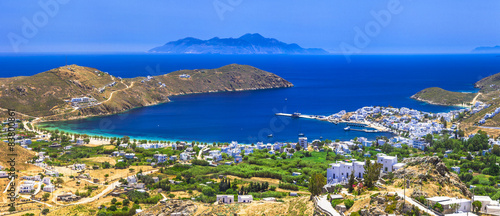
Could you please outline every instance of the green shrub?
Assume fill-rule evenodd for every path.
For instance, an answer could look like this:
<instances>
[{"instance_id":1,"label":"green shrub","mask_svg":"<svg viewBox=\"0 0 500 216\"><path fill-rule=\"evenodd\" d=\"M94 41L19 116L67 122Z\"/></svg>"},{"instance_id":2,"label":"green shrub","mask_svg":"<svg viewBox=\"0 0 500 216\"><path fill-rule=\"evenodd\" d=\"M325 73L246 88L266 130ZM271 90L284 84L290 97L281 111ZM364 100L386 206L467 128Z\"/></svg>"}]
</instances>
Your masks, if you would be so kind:
<instances>
[{"instance_id":1,"label":"green shrub","mask_svg":"<svg viewBox=\"0 0 500 216\"><path fill-rule=\"evenodd\" d=\"M354 204L354 201L350 199L346 199L344 202L344 203L346 207L346 209L350 209Z\"/></svg>"}]
</instances>

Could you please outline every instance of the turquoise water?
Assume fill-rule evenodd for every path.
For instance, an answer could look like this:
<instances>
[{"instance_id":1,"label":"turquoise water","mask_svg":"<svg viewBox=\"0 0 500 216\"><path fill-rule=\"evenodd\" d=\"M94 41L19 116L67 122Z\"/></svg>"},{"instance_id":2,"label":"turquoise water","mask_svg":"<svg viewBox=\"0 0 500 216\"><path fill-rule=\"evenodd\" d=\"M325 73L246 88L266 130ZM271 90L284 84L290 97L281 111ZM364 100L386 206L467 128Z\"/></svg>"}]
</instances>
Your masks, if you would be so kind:
<instances>
[{"instance_id":1,"label":"turquoise water","mask_svg":"<svg viewBox=\"0 0 500 216\"><path fill-rule=\"evenodd\" d=\"M424 88L437 86L452 91L477 91L473 87L473 83L484 77L500 72L500 58L495 55L368 55L353 56L349 64L342 55L310 56L264 55L165 55L139 54L120 54L94 55L68 55L68 63L94 67L117 76L130 77L162 74L181 69L214 68L233 63L248 64L275 73L293 83L296 87L280 89L202 94L172 97L172 102L153 106L135 109L116 115L78 120L44 123L47 126L81 133L153 139L213 142L229 142L234 140L243 143L253 143L259 141L296 141L298 133L304 133L310 140L319 138L347 140L359 136L371 138L378 136L391 136L386 133L366 133L353 131L345 132L344 126L314 120L277 117L273 114L279 112L327 115L335 113L341 110L352 111L363 106L378 105L382 106L407 107L430 112L442 112L457 108L431 105L412 100L409 97ZM2 69L0 76L29 75L63 65L65 61L65 55L23 55L19 56L0 56ZM273 134L273 138L268 138L267 134ZM27 61L31 64L20 64Z\"/></svg>"}]
</instances>

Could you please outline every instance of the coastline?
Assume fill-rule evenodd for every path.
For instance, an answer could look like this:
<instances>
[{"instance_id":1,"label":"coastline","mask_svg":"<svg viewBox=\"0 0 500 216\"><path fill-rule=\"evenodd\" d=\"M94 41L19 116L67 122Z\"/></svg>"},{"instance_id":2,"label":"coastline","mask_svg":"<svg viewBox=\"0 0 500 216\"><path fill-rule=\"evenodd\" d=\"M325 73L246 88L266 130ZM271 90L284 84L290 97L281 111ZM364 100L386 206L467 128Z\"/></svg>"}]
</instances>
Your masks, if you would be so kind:
<instances>
[{"instance_id":1,"label":"coastline","mask_svg":"<svg viewBox=\"0 0 500 216\"><path fill-rule=\"evenodd\" d=\"M453 105L442 104L438 103L423 99L416 97L412 97L414 96L410 97L411 99L422 102L428 104L440 106L452 107L469 108L472 106L468 106L461 104L451 104Z\"/></svg>"}]
</instances>

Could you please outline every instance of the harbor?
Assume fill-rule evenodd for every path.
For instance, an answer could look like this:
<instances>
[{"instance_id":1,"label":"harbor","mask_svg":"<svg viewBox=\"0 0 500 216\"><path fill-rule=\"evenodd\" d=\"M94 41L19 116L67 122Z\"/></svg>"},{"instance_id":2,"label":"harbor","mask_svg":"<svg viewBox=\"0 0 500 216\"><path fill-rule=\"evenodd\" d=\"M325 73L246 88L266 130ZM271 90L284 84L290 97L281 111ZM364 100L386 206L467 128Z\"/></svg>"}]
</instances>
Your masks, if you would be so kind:
<instances>
[{"instance_id":1,"label":"harbor","mask_svg":"<svg viewBox=\"0 0 500 216\"><path fill-rule=\"evenodd\" d=\"M345 120L341 118L332 118L331 116L317 115L307 115L296 112L292 114L286 113L277 113L274 115L279 116L284 116L294 118L300 118L313 119L323 121L327 121L337 125L338 124L345 124L348 126L343 130L348 131L357 131L369 133L387 132L391 132L388 128L378 125L378 124L367 121L361 121ZM355 128L351 128L353 127L359 127L364 129ZM366 129L368 128L372 128L374 130Z\"/></svg>"}]
</instances>

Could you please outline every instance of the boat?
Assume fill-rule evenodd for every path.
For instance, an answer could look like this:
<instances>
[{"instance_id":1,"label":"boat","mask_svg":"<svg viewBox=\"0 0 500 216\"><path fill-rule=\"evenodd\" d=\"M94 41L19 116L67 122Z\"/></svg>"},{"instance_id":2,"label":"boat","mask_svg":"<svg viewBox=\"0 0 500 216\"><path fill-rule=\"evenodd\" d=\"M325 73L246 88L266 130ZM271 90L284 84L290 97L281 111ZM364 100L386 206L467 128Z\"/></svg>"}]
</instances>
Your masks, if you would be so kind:
<instances>
[{"instance_id":1,"label":"boat","mask_svg":"<svg viewBox=\"0 0 500 216\"><path fill-rule=\"evenodd\" d=\"M270 134L266 136L269 138L274 136L272 135L274 134Z\"/></svg>"},{"instance_id":2,"label":"boat","mask_svg":"<svg viewBox=\"0 0 500 216\"><path fill-rule=\"evenodd\" d=\"M350 130L350 126L346 126L348 127L344 128L345 131L349 131Z\"/></svg>"},{"instance_id":3,"label":"boat","mask_svg":"<svg viewBox=\"0 0 500 216\"><path fill-rule=\"evenodd\" d=\"M301 113L297 112L293 113L291 117L295 117L296 118L300 117Z\"/></svg>"},{"instance_id":4,"label":"boat","mask_svg":"<svg viewBox=\"0 0 500 216\"><path fill-rule=\"evenodd\" d=\"M323 139L322 135L321 137L320 135L320 139Z\"/></svg>"},{"instance_id":5,"label":"boat","mask_svg":"<svg viewBox=\"0 0 500 216\"><path fill-rule=\"evenodd\" d=\"M304 137L304 134L303 133L299 133L298 136L300 137Z\"/></svg>"}]
</instances>

